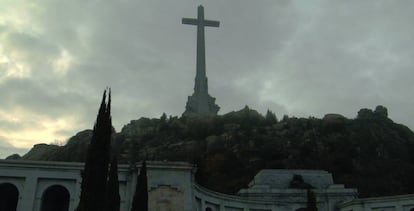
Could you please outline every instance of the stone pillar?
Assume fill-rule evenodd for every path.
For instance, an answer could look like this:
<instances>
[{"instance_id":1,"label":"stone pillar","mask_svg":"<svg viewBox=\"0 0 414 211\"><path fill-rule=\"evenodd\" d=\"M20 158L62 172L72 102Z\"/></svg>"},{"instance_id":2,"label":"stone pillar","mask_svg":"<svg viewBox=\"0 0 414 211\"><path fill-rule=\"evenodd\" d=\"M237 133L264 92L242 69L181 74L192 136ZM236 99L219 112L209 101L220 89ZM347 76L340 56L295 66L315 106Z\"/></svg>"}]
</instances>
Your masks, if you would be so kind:
<instances>
[{"instance_id":1,"label":"stone pillar","mask_svg":"<svg viewBox=\"0 0 414 211\"><path fill-rule=\"evenodd\" d=\"M19 210L32 210L32 209L34 205L36 192L38 180L38 178L34 176L29 176L25 178L24 190L22 194L21 203L19 203L18 211Z\"/></svg>"},{"instance_id":2,"label":"stone pillar","mask_svg":"<svg viewBox=\"0 0 414 211\"><path fill-rule=\"evenodd\" d=\"M403 211L403 206L401 202L399 201L398 200L395 206L396 210L397 211Z\"/></svg>"},{"instance_id":3,"label":"stone pillar","mask_svg":"<svg viewBox=\"0 0 414 211\"><path fill-rule=\"evenodd\" d=\"M205 201L204 199L201 199L201 211L205 211L206 208Z\"/></svg>"},{"instance_id":4,"label":"stone pillar","mask_svg":"<svg viewBox=\"0 0 414 211\"><path fill-rule=\"evenodd\" d=\"M69 210L74 210L76 209L78 205L80 200L81 186L82 180L81 175L80 177L76 179L75 185L75 189L73 195L71 193L71 196L69 197L73 198L73 203L70 203L69 206Z\"/></svg>"},{"instance_id":5,"label":"stone pillar","mask_svg":"<svg viewBox=\"0 0 414 211\"><path fill-rule=\"evenodd\" d=\"M220 204L219 210L221 211L225 211L225 208L222 201Z\"/></svg>"},{"instance_id":6,"label":"stone pillar","mask_svg":"<svg viewBox=\"0 0 414 211\"><path fill-rule=\"evenodd\" d=\"M126 202L125 200L127 210L130 210L132 206L133 200L135 193L137 181L138 171L139 171L136 165L132 166L131 165L129 172L127 176L126 183ZM150 186L147 187L150 188Z\"/></svg>"}]
</instances>

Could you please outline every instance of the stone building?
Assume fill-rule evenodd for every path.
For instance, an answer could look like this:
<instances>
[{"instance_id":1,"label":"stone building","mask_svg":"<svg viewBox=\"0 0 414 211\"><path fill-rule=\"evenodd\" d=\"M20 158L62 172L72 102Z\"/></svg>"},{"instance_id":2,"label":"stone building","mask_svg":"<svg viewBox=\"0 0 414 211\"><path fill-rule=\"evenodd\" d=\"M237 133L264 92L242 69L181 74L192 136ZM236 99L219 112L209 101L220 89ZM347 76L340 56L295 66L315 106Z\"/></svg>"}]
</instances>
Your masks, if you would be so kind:
<instances>
[{"instance_id":1,"label":"stone building","mask_svg":"<svg viewBox=\"0 0 414 211\"><path fill-rule=\"evenodd\" d=\"M367 199L357 199L357 190L346 188L342 185L334 184L331 174L325 171L315 170L277 170L269 169L260 171L250 183L248 188L240 190L237 195L230 195L214 192L198 185L194 180L195 166L184 162L166 162L152 161L147 164L149 207L150 211L247 211L293 211L300 210L306 207L307 198L306 191L303 187L311 187L315 193L317 205L320 211L338 210L342 211L371 210L378 210L414 211L414 195L387 197ZM74 210L79 201L80 191L82 163L8 160L0 160L0 211L12 210L25 211ZM119 165L120 194L121 198L121 210L126 211L130 209L135 188L136 180L140 165Z\"/></svg>"}]
</instances>

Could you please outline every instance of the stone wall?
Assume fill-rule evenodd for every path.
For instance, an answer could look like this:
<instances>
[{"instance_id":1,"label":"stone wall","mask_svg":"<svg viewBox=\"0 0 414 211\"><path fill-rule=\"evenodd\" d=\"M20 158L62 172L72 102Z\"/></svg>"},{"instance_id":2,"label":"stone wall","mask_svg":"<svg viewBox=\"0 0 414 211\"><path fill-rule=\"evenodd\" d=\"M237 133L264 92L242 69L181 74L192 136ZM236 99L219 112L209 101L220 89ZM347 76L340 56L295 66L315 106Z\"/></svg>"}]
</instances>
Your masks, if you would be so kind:
<instances>
[{"instance_id":1,"label":"stone wall","mask_svg":"<svg viewBox=\"0 0 414 211\"><path fill-rule=\"evenodd\" d=\"M378 197L358 199L352 200L342 203L338 205L339 211L414 211L414 194L409 194L407 195L402 195L382 197Z\"/></svg>"},{"instance_id":2,"label":"stone wall","mask_svg":"<svg viewBox=\"0 0 414 211\"><path fill-rule=\"evenodd\" d=\"M306 206L307 201L306 190L292 188L288 185L293 175L303 175L303 181L315 187L316 200L319 211L386 211L390 210L401 211L414 211L414 195L397 196L361 199L356 199L357 191L353 189L347 189L342 185L334 184L331 175L325 171L293 170L266 170L258 174L252 182L249 189L240 190L239 196L222 194L204 188L196 184L194 180L194 171L195 167L190 164L182 162L147 162L149 201L149 211L156 211L277 211L295 211ZM53 187L58 187L68 193L69 210L73 211L79 202L81 179L80 173L83 168L83 163L51 162L7 160L0 160L0 187L13 186L18 193L17 211L40 210L45 193ZM121 205L121 210L126 211L130 210L140 165L119 165L119 174Z\"/></svg>"},{"instance_id":3,"label":"stone wall","mask_svg":"<svg viewBox=\"0 0 414 211\"><path fill-rule=\"evenodd\" d=\"M209 209L212 211L273 211L277 210L284 211L292 210L292 206L287 203L281 203L272 201L262 200L253 200L238 196L223 194L212 191L202 187L194 183L194 196L196 200L196 211L206 211Z\"/></svg>"},{"instance_id":4,"label":"stone wall","mask_svg":"<svg viewBox=\"0 0 414 211\"><path fill-rule=\"evenodd\" d=\"M83 168L83 163L55 162L29 161L7 160L0 160L0 184L10 184L17 188L18 195L17 211L26 211L30 210L37 211L41 209L43 196L47 189L53 186L57 186L61 187L69 193L69 210L74 210L79 203L81 179L80 173ZM193 166L187 163L181 162L148 162L147 167L149 195L149 202L150 210L176 210L193 211L193 197L192 184ZM119 165L119 174L121 205L121 210L125 211L130 210L135 189L137 174L141 165L134 166L124 165Z\"/></svg>"},{"instance_id":5,"label":"stone wall","mask_svg":"<svg viewBox=\"0 0 414 211\"><path fill-rule=\"evenodd\" d=\"M303 178L304 182L312 186L317 189L325 189L334 184L332 176L329 172L321 170L296 170L274 169L264 169L259 172L249 184L249 188L262 187L274 188L279 189L288 189L291 181L295 175L299 175Z\"/></svg>"},{"instance_id":6,"label":"stone wall","mask_svg":"<svg viewBox=\"0 0 414 211\"><path fill-rule=\"evenodd\" d=\"M184 210L185 205L184 204L184 193L176 188L169 186L164 185L160 185L160 186L150 189L148 194L149 196L149 210L166 211L180 210Z\"/></svg>"},{"instance_id":7,"label":"stone wall","mask_svg":"<svg viewBox=\"0 0 414 211\"><path fill-rule=\"evenodd\" d=\"M273 198L259 197L252 197L228 195L219 193L203 188L196 184L194 184L194 192L196 200L196 211L205 211L209 208L213 211L244 210L242 211L295 211L301 208L306 208L307 204L307 195L306 190L294 189L274 189L266 193L273 195ZM337 204L343 201L353 199L355 198L357 193L355 189L346 189L340 185L332 185L327 189L315 189L316 199L319 211L331 211L336 210Z\"/></svg>"},{"instance_id":8,"label":"stone wall","mask_svg":"<svg viewBox=\"0 0 414 211\"><path fill-rule=\"evenodd\" d=\"M357 196L357 190L353 189L345 188L344 185L334 183L332 176L329 172L320 170L288 170L266 169L260 171L254 178L247 189L243 189L239 191L239 195L248 199L258 199L277 202L287 203L290 211L306 207L307 205L307 188L311 188L315 195L318 208L321 211L326 211L335 210L337 204L343 201L355 199ZM296 181L293 184L292 181Z\"/></svg>"}]
</instances>

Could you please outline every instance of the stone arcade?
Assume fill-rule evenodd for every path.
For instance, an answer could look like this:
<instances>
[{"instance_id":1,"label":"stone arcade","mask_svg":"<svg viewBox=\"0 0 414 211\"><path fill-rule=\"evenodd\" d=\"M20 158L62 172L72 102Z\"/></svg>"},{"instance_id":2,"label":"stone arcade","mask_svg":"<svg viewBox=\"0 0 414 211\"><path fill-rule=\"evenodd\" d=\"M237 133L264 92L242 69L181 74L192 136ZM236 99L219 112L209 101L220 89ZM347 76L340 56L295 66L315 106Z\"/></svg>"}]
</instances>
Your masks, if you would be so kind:
<instances>
[{"instance_id":1,"label":"stone arcade","mask_svg":"<svg viewBox=\"0 0 414 211\"><path fill-rule=\"evenodd\" d=\"M356 189L344 189L343 186L334 185L329 173L322 171L281 171L283 172L265 170L258 174L247 190L241 190L240 196L233 196L217 193L204 188L194 182L195 167L185 162L148 162L149 210L153 211L182 210L186 211L205 210L221 211L228 210L253 211L295 210L306 207L306 191L286 188L286 183L293 174L302 174L305 181L318 187L316 192L318 196L318 206L323 210L331 210L338 202L356 198ZM6 210L1 206L13 206L12 203L17 203L17 210L24 211L74 210L79 201L80 191L82 163L25 161L0 160L0 210ZM119 172L121 203L121 210L126 211L130 209L135 188L137 174L140 166L119 165Z\"/></svg>"},{"instance_id":2,"label":"stone arcade","mask_svg":"<svg viewBox=\"0 0 414 211\"><path fill-rule=\"evenodd\" d=\"M305 183L312 186L316 195L318 210L323 211L379 210L414 211L414 195L361 199L357 199L357 190L346 188L342 185L334 184L331 174L325 171L315 170L262 170L254 178L247 189L241 189L237 195L228 195L215 192L202 187L196 183L194 179L195 167L189 163L181 162L166 162L152 161L147 164L149 203L149 211L297 211L306 207L307 199L306 190L293 188L290 186L292 179L299 175ZM7 160L0 160L0 211L15 210L16 206L18 211L73 211L79 202L80 191L82 163L31 161ZM129 211L130 209L135 188L137 174L140 166L119 165L119 174L121 205L121 211Z\"/></svg>"}]
</instances>

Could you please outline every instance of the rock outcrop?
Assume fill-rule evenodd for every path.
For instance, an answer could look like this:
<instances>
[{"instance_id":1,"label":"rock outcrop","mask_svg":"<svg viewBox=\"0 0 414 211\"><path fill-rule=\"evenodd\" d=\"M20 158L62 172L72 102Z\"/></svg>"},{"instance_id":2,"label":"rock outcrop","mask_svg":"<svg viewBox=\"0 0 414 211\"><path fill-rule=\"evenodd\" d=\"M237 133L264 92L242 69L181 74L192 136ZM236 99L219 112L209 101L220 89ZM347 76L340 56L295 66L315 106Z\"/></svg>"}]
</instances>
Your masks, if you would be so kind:
<instances>
[{"instance_id":1,"label":"rock outcrop","mask_svg":"<svg viewBox=\"0 0 414 211\"><path fill-rule=\"evenodd\" d=\"M414 134L408 127L395 123L387 117L389 113L385 107L379 106L373 111L369 109L361 109L355 119L349 119L337 114L326 114L323 119L313 118L298 118L285 116L279 123L275 117L267 118L247 106L241 110L223 115L200 118L191 118L163 117L154 119L144 118L132 121L123 127L122 131L113 135L113 146L120 154L119 161L126 163L144 159L157 160L188 161L197 164L199 170L195 176L199 183L211 189L226 193L235 193L249 182L258 171L265 168L276 169L321 169L332 172L337 183L342 183L349 187L359 188L361 196L376 196L412 193L414 186ZM91 135L91 131L85 130L72 137L65 146L37 145L21 159L76 161L83 161Z\"/></svg>"}]
</instances>

